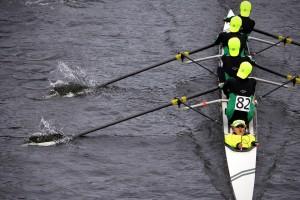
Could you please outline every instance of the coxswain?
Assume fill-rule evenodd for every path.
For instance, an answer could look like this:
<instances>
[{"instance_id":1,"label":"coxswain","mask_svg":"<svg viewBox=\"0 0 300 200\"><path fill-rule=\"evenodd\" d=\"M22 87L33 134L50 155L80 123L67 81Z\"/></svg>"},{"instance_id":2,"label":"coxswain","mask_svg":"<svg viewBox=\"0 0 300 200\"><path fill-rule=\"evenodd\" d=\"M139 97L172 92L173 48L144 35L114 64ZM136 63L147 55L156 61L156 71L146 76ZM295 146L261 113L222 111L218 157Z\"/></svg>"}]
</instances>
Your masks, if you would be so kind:
<instances>
[{"instance_id":1,"label":"coxswain","mask_svg":"<svg viewBox=\"0 0 300 200\"><path fill-rule=\"evenodd\" d=\"M258 144L254 135L252 134L246 133L246 124L244 120L235 120L231 125L233 132L225 135L225 144L229 145L230 147L242 150L248 149L254 146L258 146Z\"/></svg>"},{"instance_id":2,"label":"coxswain","mask_svg":"<svg viewBox=\"0 0 300 200\"><path fill-rule=\"evenodd\" d=\"M229 122L232 122L237 119L242 119L248 123L252 120L254 113L255 107L254 102L254 98L256 83L255 79L249 77L252 71L252 64L246 61L241 63L235 78L228 79L224 84L222 88L224 93L229 100L228 101L226 112Z\"/></svg>"},{"instance_id":3,"label":"coxswain","mask_svg":"<svg viewBox=\"0 0 300 200\"><path fill-rule=\"evenodd\" d=\"M246 46L246 37L245 35L240 33L239 31L241 27L242 23L242 21L240 17L239 16L235 16L230 19L230 23L229 32L220 32L215 42L214 41L214 45L218 45L222 44L222 48L224 49L224 55L229 55L228 44L229 39L235 37L239 38L240 42L241 42L240 47L240 55L244 56L244 50Z\"/></svg>"}]
</instances>

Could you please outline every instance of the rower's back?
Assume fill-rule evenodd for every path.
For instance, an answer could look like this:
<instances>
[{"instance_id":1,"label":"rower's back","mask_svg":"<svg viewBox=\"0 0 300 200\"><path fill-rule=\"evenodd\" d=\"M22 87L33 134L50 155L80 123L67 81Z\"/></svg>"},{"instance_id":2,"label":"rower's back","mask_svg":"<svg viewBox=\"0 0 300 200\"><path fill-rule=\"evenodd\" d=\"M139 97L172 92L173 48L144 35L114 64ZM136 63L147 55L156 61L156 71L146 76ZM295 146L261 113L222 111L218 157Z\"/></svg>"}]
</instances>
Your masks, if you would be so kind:
<instances>
[{"instance_id":1,"label":"rower's back","mask_svg":"<svg viewBox=\"0 0 300 200\"><path fill-rule=\"evenodd\" d=\"M228 80L224 83L223 90L225 94L229 99L226 110L226 114L229 122L231 122L237 119L242 119L248 123L251 121L254 115L255 106L254 103L254 97L256 84L256 80L248 77L252 71L252 65L248 62L243 62L240 66L237 74L237 78L232 78Z\"/></svg>"},{"instance_id":2,"label":"rower's back","mask_svg":"<svg viewBox=\"0 0 300 200\"><path fill-rule=\"evenodd\" d=\"M239 67L241 63L246 61L251 63L252 65L253 63L253 61L247 56L242 56L240 55L241 43L240 39L237 37L233 37L228 40L228 49L229 55L223 55L221 58L223 65L218 68L218 74L220 83L221 82L223 82L231 78L237 78L236 74L237 74Z\"/></svg>"},{"instance_id":3,"label":"rower's back","mask_svg":"<svg viewBox=\"0 0 300 200\"><path fill-rule=\"evenodd\" d=\"M248 1L242 1L240 5L240 13L239 15L242 20L242 25L240 29L240 32L244 34L249 35L253 30L255 25L255 21L252 19L250 17L251 12L252 8L252 4Z\"/></svg>"},{"instance_id":4,"label":"rower's back","mask_svg":"<svg viewBox=\"0 0 300 200\"><path fill-rule=\"evenodd\" d=\"M247 36L239 32L240 28L241 28L242 22L241 18L238 16L233 16L230 21L229 32L221 32L214 43L214 45L218 45L222 44L222 48L224 49L224 55L229 55L228 44L228 42L231 38L236 37L240 40L241 44L240 49L240 55L244 56L244 50L246 46L246 42Z\"/></svg>"}]
</instances>

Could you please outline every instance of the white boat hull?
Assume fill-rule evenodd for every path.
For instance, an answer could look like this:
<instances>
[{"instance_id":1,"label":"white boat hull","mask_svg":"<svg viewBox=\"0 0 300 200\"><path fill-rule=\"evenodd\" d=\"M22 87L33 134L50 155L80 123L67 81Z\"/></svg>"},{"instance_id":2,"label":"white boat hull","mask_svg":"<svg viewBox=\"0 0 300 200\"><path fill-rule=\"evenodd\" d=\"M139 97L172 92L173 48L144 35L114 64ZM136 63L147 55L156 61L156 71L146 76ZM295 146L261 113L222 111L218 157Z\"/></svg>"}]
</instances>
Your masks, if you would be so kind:
<instances>
[{"instance_id":1,"label":"white boat hull","mask_svg":"<svg viewBox=\"0 0 300 200\"><path fill-rule=\"evenodd\" d=\"M227 147L225 147L226 156L227 160L228 168L230 176L232 186L236 200L252 200L253 196L254 187L255 181L256 157L256 147L255 147L251 150L247 152L236 152Z\"/></svg>"},{"instance_id":2,"label":"white boat hull","mask_svg":"<svg viewBox=\"0 0 300 200\"><path fill-rule=\"evenodd\" d=\"M253 196L255 181L256 158L257 148L255 147L249 151L245 152L237 151L225 146L225 150L228 168L232 186L234 194L236 200L252 200ZM223 126L224 136L227 134L232 132L227 117L225 113L225 109L227 108L227 102L222 102L222 110ZM255 135L254 128L256 124L254 119L249 124L249 133ZM223 31L229 31L229 23L225 22ZM228 13L227 17L235 15L231 9ZM222 99L227 98L222 92ZM223 49L220 48L220 51L223 55ZM222 61L220 61L220 66L222 66Z\"/></svg>"}]
</instances>

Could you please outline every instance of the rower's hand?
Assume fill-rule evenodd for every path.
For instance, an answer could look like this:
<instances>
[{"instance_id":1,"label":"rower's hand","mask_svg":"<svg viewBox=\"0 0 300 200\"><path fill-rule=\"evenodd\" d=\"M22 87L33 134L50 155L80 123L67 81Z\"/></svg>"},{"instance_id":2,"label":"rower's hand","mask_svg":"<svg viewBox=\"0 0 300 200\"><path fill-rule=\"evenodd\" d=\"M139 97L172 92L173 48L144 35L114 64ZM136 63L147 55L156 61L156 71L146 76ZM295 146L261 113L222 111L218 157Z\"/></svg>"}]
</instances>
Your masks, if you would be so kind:
<instances>
[{"instance_id":1,"label":"rower's hand","mask_svg":"<svg viewBox=\"0 0 300 200\"><path fill-rule=\"evenodd\" d=\"M222 82L218 84L218 87L222 89L224 85L224 82Z\"/></svg>"},{"instance_id":2,"label":"rower's hand","mask_svg":"<svg viewBox=\"0 0 300 200\"><path fill-rule=\"evenodd\" d=\"M239 150L242 151L243 149L242 143L239 143L238 146Z\"/></svg>"},{"instance_id":3,"label":"rower's hand","mask_svg":"<svg viewBox=\"0 0 300 200\"><path fill-rule=\"evenodd\" d=\"M258 102L255 98L254 103L256 105L258 105Z\"/></svg>"},{"instance_id":4,"label":"rower's hand","mask_svg":"<svg viewBox=\"0 0 300 200\"><path fill-rule=\"evenodd\" d=\"M257 142L253 142L253 146L259 147L257 146L261 145Z\"/></svg>"}]
</instances>

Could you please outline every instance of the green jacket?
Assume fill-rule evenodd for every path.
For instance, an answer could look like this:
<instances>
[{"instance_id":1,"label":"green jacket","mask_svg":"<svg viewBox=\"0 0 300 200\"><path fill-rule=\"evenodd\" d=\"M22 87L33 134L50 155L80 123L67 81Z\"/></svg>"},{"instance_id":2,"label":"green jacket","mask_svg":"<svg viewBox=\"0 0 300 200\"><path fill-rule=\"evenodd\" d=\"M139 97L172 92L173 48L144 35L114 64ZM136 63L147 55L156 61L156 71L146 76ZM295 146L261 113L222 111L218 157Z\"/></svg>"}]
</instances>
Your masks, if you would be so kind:
<instances>
[{"instance_id":1,"label":"green jacket","mask_svg":"<svg viewBox=\"0 0 300 200\"><path fill-rule=\"evenodd\" d=\"M237 106L239 102L237 102L237 95L233 93L230 93L229 96L229 100L227 106L226 112L225 112L229 120L231 119L236 109L236 104ZM247 121L250 122L253 118L255 111L255 106L253 100L254 96L251 96L250 99L249 105L247 107Z\"/></svg>"}]
</instances>

